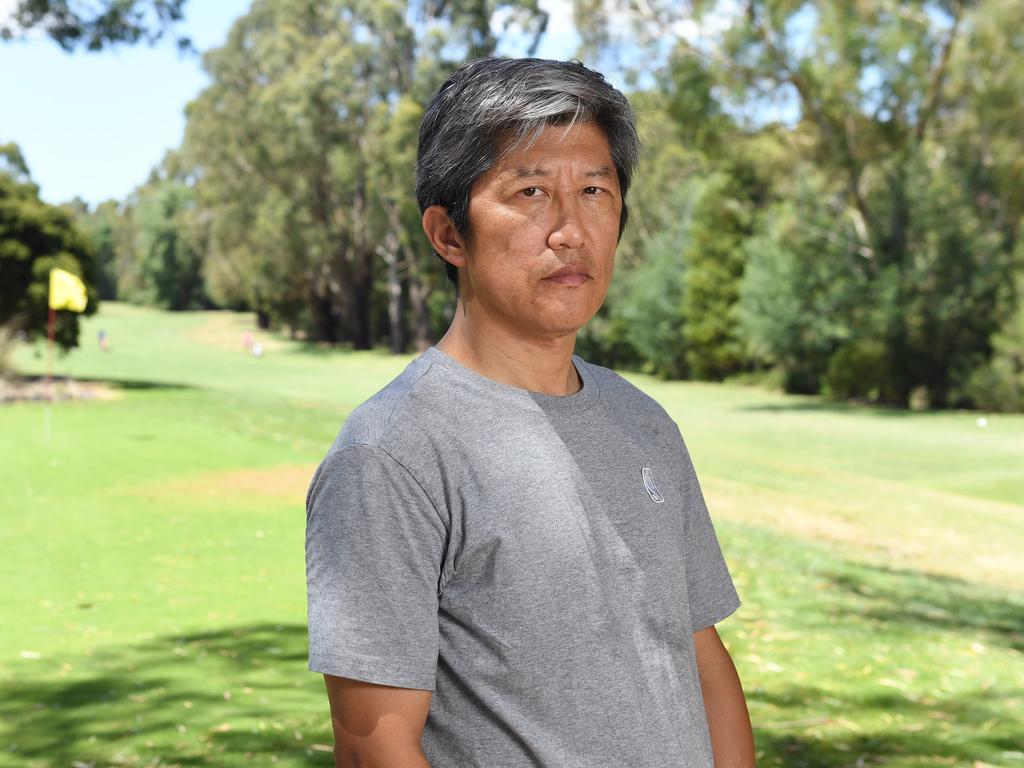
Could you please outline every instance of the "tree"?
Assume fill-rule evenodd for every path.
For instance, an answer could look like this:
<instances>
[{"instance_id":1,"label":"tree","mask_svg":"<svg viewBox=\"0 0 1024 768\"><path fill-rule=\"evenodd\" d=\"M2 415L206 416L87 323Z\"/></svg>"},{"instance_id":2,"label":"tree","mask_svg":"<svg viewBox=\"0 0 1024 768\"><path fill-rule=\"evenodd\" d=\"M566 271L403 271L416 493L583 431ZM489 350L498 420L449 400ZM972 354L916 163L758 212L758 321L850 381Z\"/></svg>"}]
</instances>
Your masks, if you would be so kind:
<instances>
[{"instance_id":1,"label":"tree","mask_svg":"<svg viewBox=\"0 0 1024 768\"><path fill-rule=\"evenodd\" d=\"M215 268L220 280L232 275L239 281L230 290L247 298L251 305L294 327L308 321L316 338L331 342L350 340L356 348L368 348L372 343L371 303L376 245L368 228L367 151L372 114L410 77L412 42L400 2L313 2L309 0L260 0L234 25L225 46L206 55L204 63L214 83L188 106L187 152L197 167L197 192L201 205L212 214L211 257L234 266Z\"/></svg>"},{"instance_id":2,"label":"tree","mask_svg":"<svg viewBox=\"0 0 1024 768\"><path fill-rule=\"evenodd\" d=\"M996 411L1024 411L1024 302L1019 302L1014 313L992 338L993 356L973 371L960 392L963 398L973 407ZM1016 291L1018 297L1024 295L1024 276L1017 280Z\"/></svg>"},{"instance_id":3,"label":"tree","mask_svg":"<svg viewBox=\"0 0 1024 768\"><path fill-rule=\"evenodd\" d=\"M16 145L0 145L0 325L24 332L29 339L47 333L49 273L52 268L61 268L82 278L87 287L89 300L85 314L93 314L97 308L95 261L88 242L74 226L71 216L60 208L46 204L39 197L39 189L31 180L27 166ZM78 337L78 314L59 311L55 334L56 341L64 350L76 346Z\"/></svg>"},{"instance_id":4,"label":"tree","mask_svg":"<svg viewBox=\"0 0 1024 768\"><path fill-rule=\"evenodd\" d=\"M10 40L21 36L32 29L40 29L67 52L80 47L93 51L119 44L133 44L143 40L151 44L160 39L182 20L185 0L102 0L96 3L77 2L73 0L17 0L9 16L0 21L0 39ZM179 37L177 42L180 49L187 49L192 46L187 37Z\"/></svg>"},{"instance_id":5,"label":"tree","mask_svg":"<svg viewBox=\"0 0 1024 768\"><path fill-rule=\"evenodd\" d=\"M748 356L756 364L778 368L787 391L799 393L819 393L834 353L850 340L855 330L866 326L875 302L868 285L859 271L859 261L863 259L852 224L847 222L845 228L836 228L837 201L822 191L829 189L829 180L816 173L814 167L805 166L794 169L795 188L764 211L761 232L743 242L745 269L740 285L740 301L737 308ZM886 383L860 369L857 384L865 395Z\"/></svg>"},{"instance_id":6,"label":"tree","mask_svg":"<svg viewBox=\"0 0 1024 768\"><path fill-rule=\"evenodd\" d=\"M406 94L393 105L379 104L373 120L369 147L368 186L370 199L371 230L378 233L377 253L385 263L385 288L387 296L387 323L390 349L395 352L405 351L407 339L404 306L409 305L408 325L416 348L422 350L431 344L443 324L440 318L432 316L428 302L429 294L442 294L446 291L444 270L422 233L419 208L411 192L415 181L415 158L419 123L424 109L417 100Z\"/></svg>"},{"instance_id":7,"label":"tree","mask_svg":"<svg viewBox=\"0 0 1024 768\"><path fill-rule=\"evenodd\" d=\"M452 48L494 45L494 39L482 34L481 17L509 8L513 19L536 10L536 1L415 3L361 0L259 0L234 26L225 45L204 58L213 83L189 106L185 153L195 169L197 203L209 232L208 279L211 293L219 300L242 300L273 321L306 331L313 339L368 348L387 330L392 347L404 347L401 309L406 296L412 302L417 341L424 343L430 310L424 293L434 271L423 263L435 258L423 247L413 200L412 147L415 143L417 106L455 64L441 54ZM431 23L418 33L408 24L410 14L428 17ZM376 312L383 299L387 312Z\"/></svg>"},{"instance_id":8,"label":"tree","mask_svg":"<svg viewBox=\"0 0 1024 768\"><path fill-rule=\"evenodd\" d=\"M1010 276L1012 241L1000 232L980 191L946 152L947 133L964 106L950 100L946 83L951 69L956 69L964 32L995 5L985 2L971 9L960 3L819 3L812 6L765 1L748 3L747 12L726 37L723 77L744 98L777 98L790 93L802 111L802 127L812 142L806 158L837 183L826 193L844 204L830 228L834 234L844 219L852 224L857 246L866 256L855 266L872 285L879 313L871 341L881 345L889 379L881 397L904 405L913 391L923 389L932 403L943 406L979 355L987 354L988 338L1009 311L1005 294L997 288ZM800 12L813 45L794 33Z\"/></svg>"},{"instance_id":9,"label":"tree","mask_svg":"<svg viewBox=\"0 0 1024 768\"><path fill-rule=\"evenodd\" d=\"M97 268L97 291L101 300L115 300L119 298L119 285L122 281L122 274L130 270L134 260L132 241L134 237L128 217L129 208L114 200L107 200L91 209L83 202L72 207L76 225L89 238L95 256Z\"/></svg>"},{"instance_id":10,"label":"tree","mask_svg":"<svg viewBox=\"0 0 1024 768\"><path fill-rule=\"evenodd\" d=\"M133 299L139 302L171 310L199 309L206 305L203 283L201 252L197 246L190 225L189 215L195 205L193 189L180 179L156 176L138 194L134 215L136 235L134 243L139 275L140 288Z\"/></svg>"},{"instance_id":11,"label":"tree","mask_svg":"<svg viewBox=\"0 0 1024 768\"><path fill-rule=\"evenodd\" d=\"M802 390L815 391L828 380L844 389L881 372L886 381L869 386L879 398L906 405L914 392L924 392L934 405L945 405L979 359L991 353L990 336L1012 310L1012 254L1021 213L1020 120L1021 53L1017 31L1024 22L1024 6L1011 0L891 2L887 0L795 2L788 0L747 0L731 10L719 3L643 2L578 0L577 9L600 6L585 36L598 51L622 44L608 25L612 19L632 33L631 45L652 44L647 61L663 62L669 39L708 64L722 108L742 121L749 136L765 131L773 117L787 120L794 171L808 175L821 199L809 200L792 177L777 176L775 192L792 200L788 212L820 229L802 233L799 227L763 225L762 232L749 232L766 260L744 293L752 303L743 310L751 344L764 350L766 329L784 330L769 317L752 317L765 304L754 297L787 294L797 285L813 293L793 297L797 307L816 307L821 287L803 275L827 274L841 283L864 286L872 312L867 322L821 336L813 358L794 358L794 335L775 338L769 356L795 366L788 379ZM867 377L843 370L858 360L869 366ZM809 315L805 323L846 322L843 318ZM766 286L770 275L787 276L794 284ZM821 269L808 259L831 257L839 261Z\"/></svg>"},{"instance_id":12,"label":"tree","mask_svg":"<svg viewBox=\"0 0 1024 768\"><path fill-rule=\"evenodd\" d=\"M665 94L653 89L631 95L644 148L628 197L629 220L617 250L615 272L604 306L577 336L577 351L586 358L606 366L640 368L661 376L686 376L685 350L680 342L683 324L682 297L685 285L684 249L688 240L695 189L705 168L703 155L679 142L677 131L666 110Z\"/></svg>"}]
</instances>

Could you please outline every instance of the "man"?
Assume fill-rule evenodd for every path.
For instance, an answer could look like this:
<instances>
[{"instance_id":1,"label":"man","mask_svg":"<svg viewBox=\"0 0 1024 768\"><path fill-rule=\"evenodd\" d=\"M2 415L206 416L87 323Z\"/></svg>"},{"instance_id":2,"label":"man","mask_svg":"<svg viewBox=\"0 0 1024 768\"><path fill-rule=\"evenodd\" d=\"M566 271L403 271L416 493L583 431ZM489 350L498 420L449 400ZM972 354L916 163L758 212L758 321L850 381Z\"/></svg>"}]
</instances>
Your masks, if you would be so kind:
<instances>
[{"instance_id":1,"label":"man","mask_svg":"<svg viewBox=\"0 0 1024 768\"><path fill-rule=\"evenodd\" d=\"M751 726L738 676L714 626L739 605L680 432L662 408L619 376L573 355L575 336L604 301L626 213L625 197L639 152L629 103L598 74L577 63L486 58L463 65L436 93L421 122L416 187L426 235L458 286L456 315L447 333L388 386L353 412L314 477L307 500L307 557L311 669L325 674L339 765L433 768L753 766Z\"/></svg>"}]
</instances>

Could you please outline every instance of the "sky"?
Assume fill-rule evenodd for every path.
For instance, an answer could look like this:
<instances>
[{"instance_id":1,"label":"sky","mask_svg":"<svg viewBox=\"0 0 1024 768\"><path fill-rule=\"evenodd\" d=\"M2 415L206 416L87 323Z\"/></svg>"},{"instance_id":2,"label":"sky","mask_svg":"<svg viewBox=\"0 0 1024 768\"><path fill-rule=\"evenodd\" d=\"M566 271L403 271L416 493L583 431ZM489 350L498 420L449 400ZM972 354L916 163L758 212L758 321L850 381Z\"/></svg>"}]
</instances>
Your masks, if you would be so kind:
<instances>
[{"instance_id":1,"label":"sky","mask_svg":"<svg viewBox=\"0 0 1024 768\"><path fill-rule=\"evenodd\" d=\"M123 200L160 161L166 151L180 145L185 128L184 107L209 83L197 55L179 54L172 36L151 47L143 43L99 52L66 53L52 40L35 34L27 39L0 43L0 144L11 142L18 144L44 200L55 205L77 197L93 205L108 199ZM233 21L247 11L251 0L188 0L180 33L191 38L196 48L203 51L223 44ZM577 38L571 24L571 0L541 0L541 6L551 13L548 32L537 55L565 59L575 51ZM15 0L0 0L0 17L5 17Z\"/></svg>"}]
</instances>

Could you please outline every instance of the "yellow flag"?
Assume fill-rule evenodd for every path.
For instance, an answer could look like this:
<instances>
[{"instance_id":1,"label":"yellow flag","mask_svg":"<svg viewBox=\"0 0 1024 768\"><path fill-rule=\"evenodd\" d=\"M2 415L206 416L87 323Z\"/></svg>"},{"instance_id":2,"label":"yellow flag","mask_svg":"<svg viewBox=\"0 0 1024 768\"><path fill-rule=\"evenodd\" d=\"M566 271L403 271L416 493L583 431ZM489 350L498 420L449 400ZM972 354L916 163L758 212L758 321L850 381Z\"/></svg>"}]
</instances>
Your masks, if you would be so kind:
<instances>
[{"instance_id":1,"label":"yellow flag","mask_svg":"<svg viewBox=\"0 0 1024 768\"><path fill-rule=\"evenodd\" d=\"M55 310L66 309L79 313L85 310L87 303L87 298L85 285L78 276L61 269L55 268L50 270L49 293L49 307Z\"/></svg>"}]
</instances>

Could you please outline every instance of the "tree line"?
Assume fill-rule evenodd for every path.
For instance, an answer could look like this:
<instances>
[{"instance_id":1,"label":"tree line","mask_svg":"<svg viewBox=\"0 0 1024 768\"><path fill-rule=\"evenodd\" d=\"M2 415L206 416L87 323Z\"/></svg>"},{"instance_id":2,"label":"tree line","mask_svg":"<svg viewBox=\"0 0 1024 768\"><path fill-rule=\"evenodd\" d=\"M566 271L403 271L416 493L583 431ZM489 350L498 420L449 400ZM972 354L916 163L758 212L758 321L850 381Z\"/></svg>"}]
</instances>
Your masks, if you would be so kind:
<instances>
[{"instance_id":1,"label":"tree line","mask_svg":"<svg viewBox=\"0 0 1024 768\"><path fill-rule=\"evenodd\" d=\"M742 3L576 0L574 8L583 61L622 78L637 112L646 150L630 199L631 213L607 303L578 339L578 351L592 361L673 378L768 381L791 391L898 404L1024 411L1024 107L1024 5L1013 0L811 1L752 0ZM178 309L215 306L255 310L262 323L314 341L363 348L383 344L397 352L428 345L446 326L455 302L440 262L423 239L412 191L417 127L425 100L461 59L499 51L531 52L547 32L548 18L536 1L422 0L256 0L220 47L202 59L212 83L188 105L185 140L127 200L66 209L91 246L97 295Z\"/></svg>"}]
</instances>

